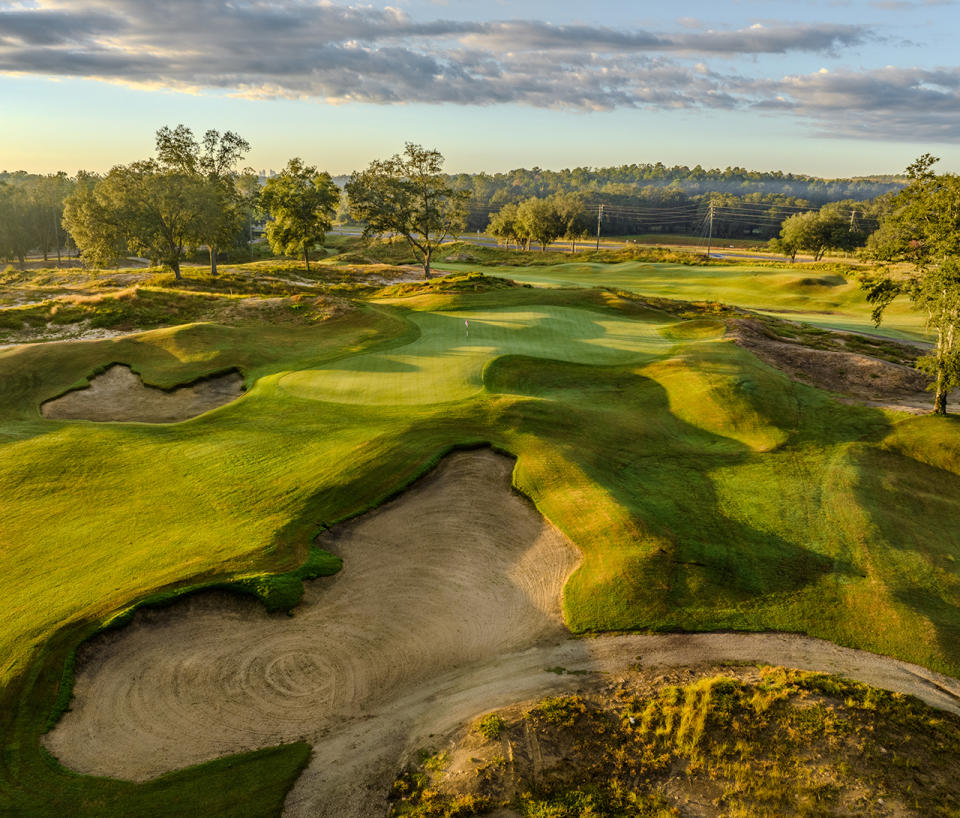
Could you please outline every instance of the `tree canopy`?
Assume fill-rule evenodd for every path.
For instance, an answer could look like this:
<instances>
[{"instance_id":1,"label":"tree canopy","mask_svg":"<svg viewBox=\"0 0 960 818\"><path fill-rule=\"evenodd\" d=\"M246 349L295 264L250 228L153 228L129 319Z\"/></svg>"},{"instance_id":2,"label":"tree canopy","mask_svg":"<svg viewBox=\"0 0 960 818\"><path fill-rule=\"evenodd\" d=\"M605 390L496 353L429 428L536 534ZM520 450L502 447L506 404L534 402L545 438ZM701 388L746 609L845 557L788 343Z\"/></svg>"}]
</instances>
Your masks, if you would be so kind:
<instances>
[{"instance_id":1,"label":"tree canopy","mask_svg":"<svg viewBox=\"0 0 960 818\"><path fill-rule=\"evenodd\" d=\"M809 211L795 214L788 217L782 223L779 237L770 241L770 248L789 256L792 260L800 250L813 255L815 261L820 261L828 250L837 250L850 251L862 245L867 238L854 217L850 218L833 206L827 205L819 211Z\"/></svg>"},{"instance_id":2,"label":"tree canopy","mask_svg":"<svg viewBox=\"0 0 960 818\"><path fill-rule=\"evenodd\" d=\"M583 198L574 192L543 197L531 197L517 204L507 204L490 217L488 228L489 232L503 242L516 242L528 249L531 240L539 243L542 250L561 237L574 242L585 237L589 231Z\"/></svg>"},{"instance_id":3,"label":"tree canopy","mask_svg":"<svg viewBox=\"0 0 960 818\"><path fill-rule=\"evenodd\" d=\"M158 163L163 169L190 176L203 185L212 205L204 211L205 222L197 225L197 231L208 248L212 275L216 275L218 248L233 242L248 218L247 203L238 184L238 166L250 149L250 143L232 131L221 132L211 129L206 131L201 142L195 138L190 128L180 124L174 130L164 126L156 133L156 150Z\"/></svg>"},{"instance_id":4,"label":"tree canopy","mask_svg":"<svg viewBox=\"0 0 960 818\"><path fill-rule=\"evenodd\" d=\"M298 255L303 257L308 271L310 247L324 242L326 233L332 225L341 193L327 172L318 172L316 166L306 166L299 157L290 160L282 173L267 180L261 194L261 205L272 219L267 227L267 237L274 252L289 255Z\"/></svg>"},{"instance_id":5,"label":"tree canopy","mask_svg":"<svg viewBox=\"0 0 960 818\"><path fill-rule=\"evenodd\" d=\"M419 145L407 143L403 153L386 160L375 160L364 170L352 174L346 185L351 217L364 224L364 235L398 234L406 240L422 264L425 278L429 278L432 255L438 245L466 227L465 204L470 194L456 190L442 172L443 156L439 151L425 149Z\"/></svg>"},{"instance_id":6,"label":"tree canopy","mask_svg":"<svg viewBox=\"0 0 960 818\"><path fill-rule=\"evenodd\" d=\"M0 258L15 258L23 265L29 252L39 250L46 261L51 253L56 253L59 261L67 236L62 227L62 218L65 200L75 187L75 183L64 172L40 176L25 174L0 174L0 193Z\"/></svg>"},{"instance_id":7,"label":"tree canopy","mask_svg":"<svg viewBox=\"0 0 960 818\"><path fill-rule=\"evenodd\" d=\"M204 239L204 229L214 219L219 203L211 190L197 175L163 167L156 160L144 160L124 166L115 166L103 179L86 175L66 204L64 222L86 261L104 265L113 263L125 252L131 252L169 266L179 280L181 258L186 248L198 246Z\"/></svg>"},{"instance_id":8,"label":"tree canopy","mask_svg":"<svg viewBox=\"0 0 960 818\"><path fill-rule=\"evenodd\" d=\"M878 326L887 307L898 295L906 295L915 310L925 314L928 327L936 336L935 351L918 359L917 367L933 376L934 413L946 414L948 392L960 384L960 176L953 174L936 175L932 168L938 159L926 153L907 168L910 184L892 198L878 228L868 241L868 253L881 262L907 262L911 267L910 273L902 274L888 268L862 279L861 284L874 308L873 317Z\"/></svg>"}]
</instances>

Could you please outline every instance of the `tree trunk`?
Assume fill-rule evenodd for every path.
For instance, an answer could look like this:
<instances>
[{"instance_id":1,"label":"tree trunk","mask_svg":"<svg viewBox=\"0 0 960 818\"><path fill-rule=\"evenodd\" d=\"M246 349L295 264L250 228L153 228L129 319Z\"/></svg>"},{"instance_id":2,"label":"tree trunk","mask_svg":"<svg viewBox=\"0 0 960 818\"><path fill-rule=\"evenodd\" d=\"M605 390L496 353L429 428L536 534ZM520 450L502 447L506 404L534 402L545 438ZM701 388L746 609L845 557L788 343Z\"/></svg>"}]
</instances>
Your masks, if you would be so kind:
<instances>
[{"instance_id":1,"label":"tree trunk","mask_svg":"<svg viewBox=\"0 0 960 818\"><path fill-rule=\"evenodd\" d=\"M213 277L217 277L217 257L218 253L217 248L213 245L209 245L209 251L211 275Z\"/></svg>"},{"instance_id":2,"label":"tree trunk","mask_svg":"<svg viewBox=\"0 0 960 818\"><path fill-rule=\"evenodd\" d=\"M21 270L25 269L25 255L22 253L18 253L17 256Z\"/></svg>"},{"instance_id":3,"label":"tree trunk","mask_svg":"<svg viewBox=\"0 0 960 818\"><path fill-rule=\"evenodd\" d=\"M426 252L424 260L424 280L430 280L431 257L432 253Z\"/></svg>"},{"instance_id":4,"label":"tree trunk","mask_svg":"<svg viewBox=\"0 0 960 818\"><path fill-rule=\"evenodd\" d=\"M936 390L934 402L934 415L947 415L947 392L942 385L943 377L942 373L938 373Z\"/></svg>"},{"instance_id":5,"label":"tree trunk","mask_svg":"<svg viewBox=\"0 0 960 818\"><path fill-rule=\"evenodd\" d=\"M934 403L934 415L946 415L947 397L945 365L945 352L946 340L944 337L942 326L939 326L937 334L936 359L936 383Z\"/></svg>"},{"instance_id":6,"label":"tree trunk","mask_svg":"<svg viewBox=\"0 0 960 818\"><path fill-rule=\"evenodd\" d=\"M304 248L304 253L305 267L307 272L311 271L310 270L309 263L309 250L307 245L305 243Z\"/></svg>"},{"instance_id":7,"label":"tree trunk","mask_svg":"<svg viewBox=\"0 0 960 818\"><path fill-rule=\"evenodd\" d=\"M181 279L181 274L179 256L171 261L171 266L175 275L175 280L180 281Z\"/></svg>"}]
</instances>

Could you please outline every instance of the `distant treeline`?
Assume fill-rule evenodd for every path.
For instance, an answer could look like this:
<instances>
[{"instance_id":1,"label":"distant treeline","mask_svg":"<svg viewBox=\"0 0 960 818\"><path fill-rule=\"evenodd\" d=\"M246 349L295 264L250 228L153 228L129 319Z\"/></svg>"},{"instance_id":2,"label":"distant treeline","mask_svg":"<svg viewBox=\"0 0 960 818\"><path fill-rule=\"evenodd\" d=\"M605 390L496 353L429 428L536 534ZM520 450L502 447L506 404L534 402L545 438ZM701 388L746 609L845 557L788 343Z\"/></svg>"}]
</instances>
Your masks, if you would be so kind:
<instances>
[{"instance_id":1,"label":"distant treeline","mask_svg":"<svg viewBox=\"0 0 960 818\"><path fill-rule=\"evenodd\" d=\"M5 171L0 173L0 258L17 260L22 263L29 252L41 252L45 260L52 254L59 257L63 249L71 246L71 238L63 226L64 201L76 188L76 182L63 172L46 175L29 174L22 171L13 173Z\"/></svg>"},{"instance_id":2,"label":"distant treeline","mask_svg":"<svg viewBox=\"0 0 960 818\"><path fill-rule=\"evenodd\" d=\"M447 180L454 189L466 192L466 229L471 232L489 230L492 219L508 205L575 195L582 206L574 234L595 233L598 225L603 236L653 234L710 235L718 239L749 238L764 240L778 237L784 221L793 215L831 205L836 218L845 219L859 234L874 229L886 196L903 188L906 179L893 175L838 179L827 179L787 173L750 171L743 168L709 169L655 163L602 168L578 168L555 171L532 168L494 174L485 173L448 175ZM21 260L30 252L56 256L64 249L76 250L63 220L65 200L76 190L78 179L101 179L87 174L74 179L62 173L44 175L4 171L0 173L0 258ZM246 216L238 221L236 233L216 240L225 249L249 235L250 207L245 207ZM349 201L343 197L337 219L348 223ZM334 180L342 187L345 177Z\"/></svg>"},{"instance_id":3,"label":"distant treeline","mask_svg":"<svg viewBox=\"0 0 960 818\"><path fill-rule=\"evenodd\" d=\"M874 198L903 189L905 178L894 175L833 179L786 173L751 171L744 168L708 169L658 163L625 165L605 168L578 168L561 170L519 169L497 174L482 173L449 175L453 187L470 193L466 226L469 231L486 230L492 217L506 204L518 204L525 200L578 192L595 222L602 204L602 232L606 235L626 235L652 233L697 235L705 226L711 201L715 206L714 235L721 237L748 237L767 239L778 235L780 223L791 214L804 210L816 210L828 203L840 203L871 218Z\"/></svg>"}]
</instances>

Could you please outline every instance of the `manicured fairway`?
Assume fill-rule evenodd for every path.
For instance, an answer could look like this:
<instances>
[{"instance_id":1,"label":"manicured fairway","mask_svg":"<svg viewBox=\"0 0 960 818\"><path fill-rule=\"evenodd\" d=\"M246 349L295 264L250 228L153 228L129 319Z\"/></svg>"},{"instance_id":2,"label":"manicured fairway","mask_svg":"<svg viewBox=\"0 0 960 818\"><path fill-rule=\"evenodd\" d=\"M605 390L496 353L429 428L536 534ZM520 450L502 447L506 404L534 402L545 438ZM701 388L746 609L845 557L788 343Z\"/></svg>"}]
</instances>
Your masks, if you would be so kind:
<instances>
[{"instance_id":1,"label":"manicured fairway","mask_svg":"<svg viewBox=\"0 0 960 818\"><path fill-rule=\"evenodd\" d=\"M902 340L924 340L923 318L908 309L906 302L897 301L888 309L882 327L875 328L870 318L871 309L856 283L839 275L808 270L800 263L793 269L749 266L707 266L636 262L624 262L618 264L574 263L545 266L500 266L488 268L486 272L541 286L611 287L650 296L693 301L715 301L770 313L779 317L832 329L869 333ZM484 269L475 264L443 262L443 269L463 271Z\"/></svg>"},{"instance_id":2,"label":"manicured fairway","mask_svg":"<svg viewBox=\"0 0 960 818\"><path fill-rule=\"evenodd\" d=\"M404 487L452 447L489 443L518 457L513 482L584 552L583 562L566 587L563 612L571 630L767 629L800 632L909 660L956 676L960 672L960 425L954 418L911 417L837 403L828 394L798 384L720 336L724 326L713 319L680 322L637 302L592 290L506 289L397 298L309 327L191 325L115 340L0 350L0 490L0 588L6 611L0 622L0 733L5 739L0 770L0 812L31 815L176 814L215 773L224 793L240 788L247 766L201 768L174 782L179 796L60 771L38 748L66 658L77 641L135 601L173 588L288 570L306 558L310 540L321 526L357 514ZM241 400L181 424L159 425L51 421L39 417L38 405L116 360L131 365L152 383L168 386L237 366L251 388ZM274 756L268 791L275 794L303 762L302 747Z\"/></svg>"}]
</instances>

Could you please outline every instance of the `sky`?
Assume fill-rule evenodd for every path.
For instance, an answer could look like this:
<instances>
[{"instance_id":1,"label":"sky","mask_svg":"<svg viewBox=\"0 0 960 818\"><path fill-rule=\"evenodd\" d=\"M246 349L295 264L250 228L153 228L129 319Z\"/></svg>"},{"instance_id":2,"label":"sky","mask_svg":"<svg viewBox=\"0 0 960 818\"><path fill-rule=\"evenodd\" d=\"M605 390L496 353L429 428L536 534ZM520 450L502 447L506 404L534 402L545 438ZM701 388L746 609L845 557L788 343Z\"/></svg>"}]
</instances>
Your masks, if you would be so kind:
<instances>
[{"instance_id":1,"label":"sky","mask_svg":"<svg viewBox=\"0 0 960 818\"><path fill-rule=\"evenodd\" d=\"M199 134L210 128L237 132L253 145L246 163L256 169L279 169L294 155L337 175L399 152L407 141L442 151L448 172L656 163L775 170L832 177L899 172L926 151L942 158L937 170L960 172L960 0L684 0L680 2L531 0L400 0L360 3L319 0L0 0L0 169L44 172L106 169L152 155L155 130L183 123Z\"/></svg>"}]
</instances>

